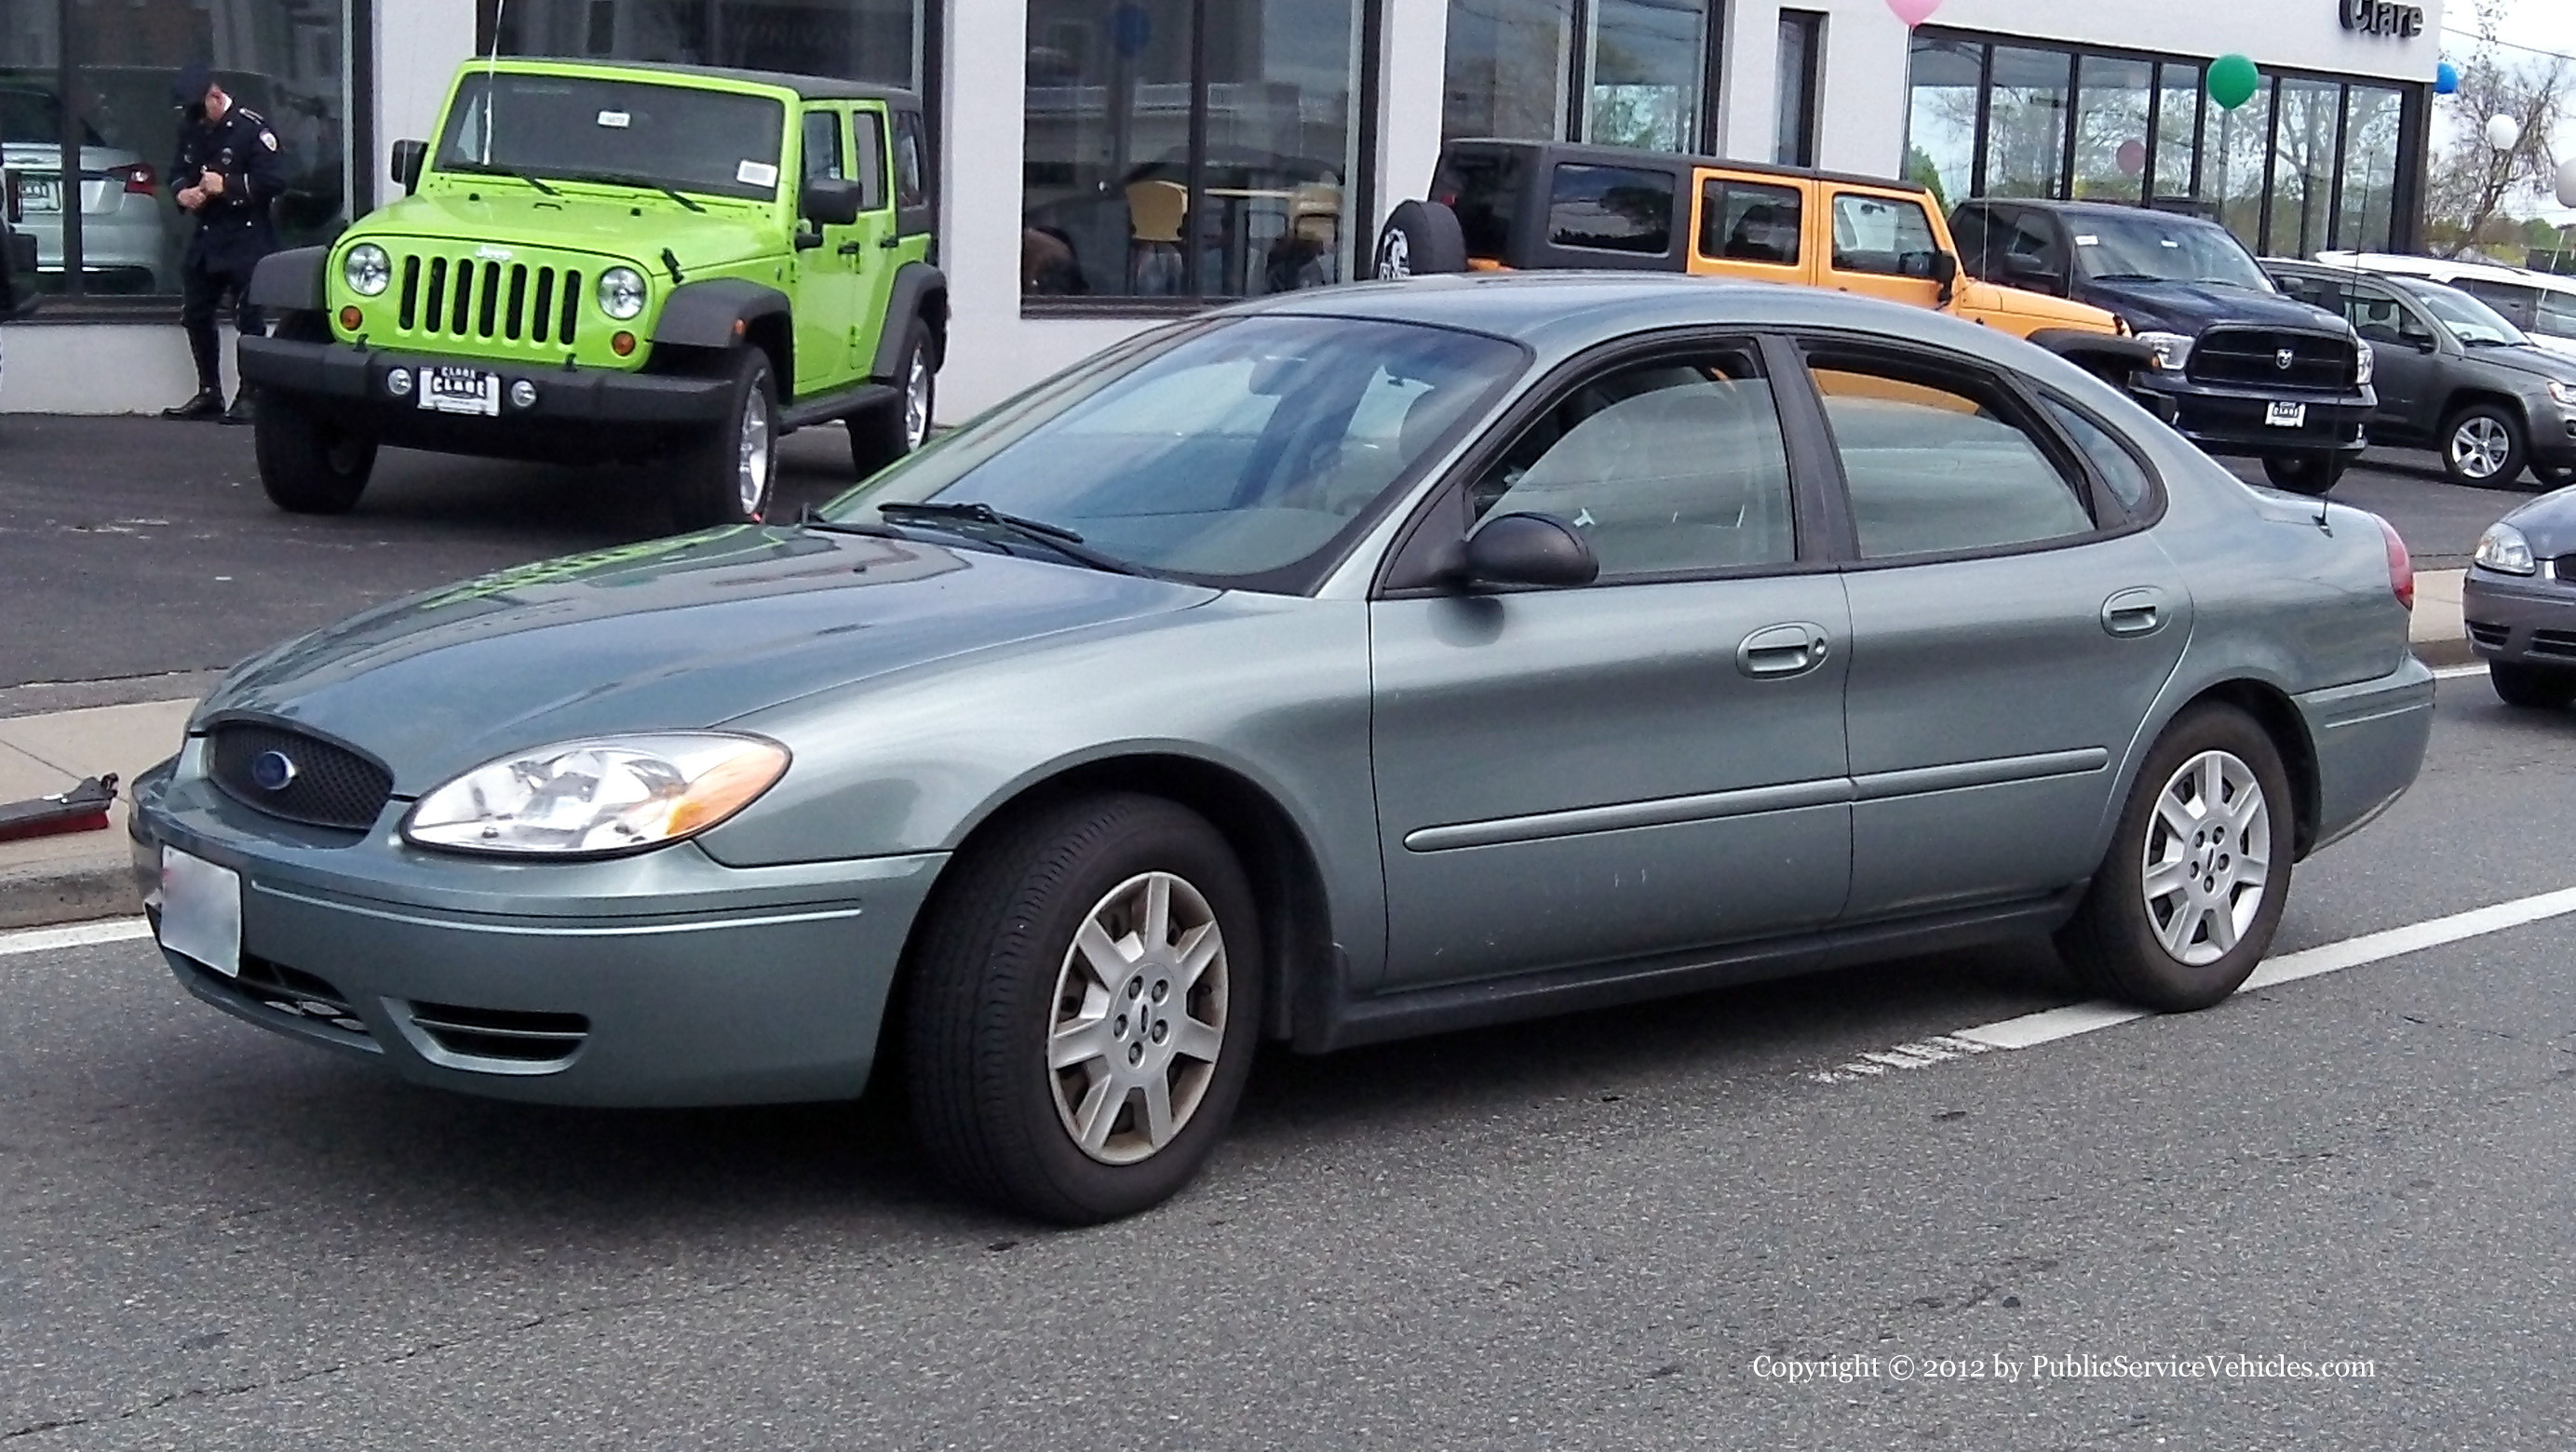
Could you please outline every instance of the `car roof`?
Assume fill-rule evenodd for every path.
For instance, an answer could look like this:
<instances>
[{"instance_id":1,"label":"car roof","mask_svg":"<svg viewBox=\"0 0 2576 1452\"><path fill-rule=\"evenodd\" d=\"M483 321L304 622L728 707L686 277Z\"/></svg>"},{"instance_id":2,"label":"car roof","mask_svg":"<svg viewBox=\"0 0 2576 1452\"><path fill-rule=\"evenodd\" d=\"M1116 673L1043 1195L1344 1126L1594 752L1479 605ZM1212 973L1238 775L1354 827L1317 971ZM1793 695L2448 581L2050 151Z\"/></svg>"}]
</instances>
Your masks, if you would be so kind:
<instances>
[{"instance_id":1,"label":"car roof","mask_svg":"<svg viewBox=\"0 0 2576 1452\"><path fill-rule=\"evenodd\" d=\"M2318 254L2321 265L2405 276L2442 277L2464 277L2483 281L2511 283L2554 291L2576 292L2576 278L2507 265L2396 254L2335 251Z\"/></svg>"},{"instance_id":2,"label":"car roof","mask_svg":"<svg viewBox=\"0 0 2576 1452\"><path fill-rule=\"evenodd\" d=\"M1543 151L1560 160L1608 165L1642 165L1665 171L1683 167L1796 180L1814 180L1869 187L1928 197L1929 189L1920 183L1900 178L1753 162L1693 153L1518 138L1458 137L1443 143L1443 156L1453 148L1470 147Z\"/></svg>"},{"instance_id":3,"label":"car roof","mask_svg":"<svg viewBox=\"0 0 2576 1452\"><path fill-rule=\"evenodd\" d=\"M658 73L794 91L803 100L873 100L917 110L919 102L913 92L905 89L834 78L743 68L716 67L665 62L627 61L565 56L519 55L500 58L498 68Z\"/></svg>"}]
</instances>

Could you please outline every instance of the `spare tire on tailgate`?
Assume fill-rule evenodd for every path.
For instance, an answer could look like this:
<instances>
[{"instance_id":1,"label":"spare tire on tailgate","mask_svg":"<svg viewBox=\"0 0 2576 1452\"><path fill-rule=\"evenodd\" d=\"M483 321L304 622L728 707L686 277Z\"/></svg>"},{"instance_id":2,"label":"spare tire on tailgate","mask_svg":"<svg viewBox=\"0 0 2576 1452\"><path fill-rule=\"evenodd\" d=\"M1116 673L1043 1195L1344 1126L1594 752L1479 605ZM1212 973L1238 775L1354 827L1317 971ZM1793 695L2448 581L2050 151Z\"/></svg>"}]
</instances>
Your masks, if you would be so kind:
<instances>
[{"instance_id":1,"label":"spare tire on tailgate","mask_svg":"<svg viewBox=\"0 0 2576 1452\"><path fill-rule=\"evenodd\" d=\"M1381 279L1466 271L1469 262L1461 225L1451 208L1435 202L1408 200L1395 207L1382 230L1373 259L1372 276Z\"/></svg>"}]
</instances>

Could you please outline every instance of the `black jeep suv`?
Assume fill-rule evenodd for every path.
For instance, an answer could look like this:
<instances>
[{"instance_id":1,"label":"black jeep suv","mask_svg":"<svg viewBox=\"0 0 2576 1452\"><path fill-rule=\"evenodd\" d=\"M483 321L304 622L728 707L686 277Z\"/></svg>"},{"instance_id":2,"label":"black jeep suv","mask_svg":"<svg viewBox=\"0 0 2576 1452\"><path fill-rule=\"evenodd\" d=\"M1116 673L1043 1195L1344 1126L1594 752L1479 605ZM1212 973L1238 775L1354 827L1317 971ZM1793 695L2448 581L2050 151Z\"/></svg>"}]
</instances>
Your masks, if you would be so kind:
<instances>
[{"instance_id":1,"label":"black jeep suv","mask_svg":"<svg viewBox=\"0 0 2576 1452\"><path fill-rule=\"evenodd\" d=\"M2260 455L2270 481L2284 489L2322 495L2361 452L2376 399L2371 387L2373 359L2344 317L2280 294L2245 248L2220 225L2195 218L2115 204L1983 199L1962 203L1950 220L1965 269L1978 278L2064 296L2113 311L2155 352L2155 362L2135 384L2171 400L2175 428L2213 454Z\"/></svg>"}]
</instances>

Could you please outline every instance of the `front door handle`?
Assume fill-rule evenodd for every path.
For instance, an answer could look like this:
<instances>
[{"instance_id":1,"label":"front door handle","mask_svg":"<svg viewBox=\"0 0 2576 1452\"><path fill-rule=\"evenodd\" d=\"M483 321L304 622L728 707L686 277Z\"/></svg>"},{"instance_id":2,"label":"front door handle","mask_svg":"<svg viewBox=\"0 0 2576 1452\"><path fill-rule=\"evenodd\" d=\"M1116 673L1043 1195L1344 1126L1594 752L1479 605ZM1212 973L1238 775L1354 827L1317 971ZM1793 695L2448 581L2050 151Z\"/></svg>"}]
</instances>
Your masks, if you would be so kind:
<instances>
[{"instance_id":1,"label":"front door handle","mask_svg":"<svg viewBox=\"0 0 2576 1452\"><path fill-rule=\"evenodd\" d=\"M854 239L841 243L837 250L838 254L844 256L855 256L860 254L862 250L862 244Z\"/></svg>"},{"instance_id":2,"label":"front door handle","mask_svg":"<svg viewBox=\"0 0 2576 1452\"><path fill-rule=\"evenodd\" d=\"M878 246L882 249L892 250L900 247L905 239L899 234L888 234L879 239Z\"/></svg>"},{"instance_id":3,"label":"front door handle","mask_svg":"<svg viewBox=\"0 0 2576 1452\"><path fill-rule=\"evenodd\" d=\"M2110 635L2127 637L2148 635L2160 630L2168 619L2165 592L2151 587L2136 587L2117 592L2108 598L2102 606L2101 617L2103 627Z\"/></svg>"},{"instance_id":4,"label":"front door handle","mask_svg":"<svg viewBox=\"0 0 2576 1452\"><path fill-rule=\"evenodd\" d=\"M1782 678L1804 674L1823 664L1829 654L1829 638L1821 626L1800 622L1772 626L1754 632L1742 639L1736 656L1739 672L1755 678Z\"/></svg>"}]
</instances>

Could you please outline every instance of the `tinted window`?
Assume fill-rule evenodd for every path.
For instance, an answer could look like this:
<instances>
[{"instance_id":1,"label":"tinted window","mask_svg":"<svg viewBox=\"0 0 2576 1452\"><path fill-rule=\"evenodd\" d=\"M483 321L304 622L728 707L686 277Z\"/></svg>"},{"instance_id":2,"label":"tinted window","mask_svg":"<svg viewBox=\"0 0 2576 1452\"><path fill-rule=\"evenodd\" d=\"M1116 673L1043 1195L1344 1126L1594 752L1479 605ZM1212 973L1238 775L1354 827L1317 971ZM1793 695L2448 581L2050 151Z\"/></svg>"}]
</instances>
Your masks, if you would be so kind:
<instances>
[{"instance_id":1,"label":"tinted window","mask_svg":"<svg viewBox=\"0 0 2576 1452\"><path fill-rule=\"evenodd\" d=\"M896 201L899 208L910 208L928 205L925 175L927 163L918 113L900 110L895 114L894 167Z\"/></svg>"},{"instance_id":2,"label":"tinted window","mask_svg":"<svg viewBox=\"0 0 2576 1452\"><path fill-rule=\"evenodd\" d=\"M874 211L886 206L885 161L887 150L883 117L875 111L859 111L853 118L856 137L855 172L863 191L862 210Z\"/></svg>"},{"instance_id":3,"label":"tinted window","mask_svg":"<svg viewBox=\"0 0 2576 1452\"><path fill-rule=\"evenodd\" d=\"M1799 261L1803 198L1797 188L1713 179L1704 184L1700 245L1703 256L1773 264L1794 264Z\"/></svg>"},{"instance_id":4,"label":"tinted window","mask_svg":"<svg viewBox=\"0 0 2576 1452\"><path fill-rule=\"evenodd\" d=\"M1564 164L1555 167L1550 214L1550 236L1554 245L1660 256L1670 251L1675 182L1669 173L1618 167Z\"/></svg>"},{"instance_id":5,"label":"tinted window","mask_svg":"<svg viewBox=\"0 0 2576 1452\"><path fill-rule=\"evenodd\" d=\"M1833 199L1834 248L1833 265L1841 271L1920 278L1931 278L1938 249L1926 210L1914 201L1838 192Z\"/></svg>"},{"instance_id":6,"label":"tinted window","mask_svg":"<svg viewBox=\"0 0 2576 1452\"><path fill-rule=\"evenodd\" d=\"M1469 256L1496 259L1508 256L1514 215L1519 204L1521 167L1518 153L1460 148L1448 152L1435 194L1452 208L1459 222Z\"/></svg>"},{"instance_id":7,"label":"tinted window","mask_svg":"<svg viewBox=\"0 0 2576 1452\"><path fill-rule=\"evenodd\" d=\"M1962 370L1941 369L1819 352L1810 364L1840 454L1863 557L1873 559L1994 548L2080 535L2094 528L2076 483L2053 461L2001 390Z\"/></svg>"},{"instance_id":8,"label":"tinted window","mask_svg":"<svg viewBox=\"0 0 2576 1452\"><path fill-rule=\"evenodd\" d=\"M1546 513L1571 521L1593 546L1605 579L1783 564L1795 558L1789 475L1781 431L1770 388L1747 349L1723 349L1701 356L1622 368L1585 384L1549 411L1471 486L1471 512L1477 521L1511 511Z\"/></svg>"},{"instance_id":9,"label":"tinted window","mask_svg":"<svg viewBox=\"0 0 2576 1452\"><path fill-rule=\"evenodd\" d=\"M2106 430L2084 415L2052 399L2047 401L2050 414L2079 450L2084 454L2107 489L2133 516L2144 512L2154 485L2144 465Z\"/></svg>"},{"instance_id":10,"label":"tinted window","mask_svg":"<svg viewBox=\"0 0 2576 1452\"><path fill-rule=\"evenodd\" d=\"M1989 276L1987 250L1989 212L1985 208L1973 205L1960 208L1951 216L1950 223L1954 243L1959 249L1961 267L1973 277L1982 278Z\"/></svg>"},{"instance_id":11,"label":"tinted window","mask_svg":"<svg viewBox=\"0 0 2576 1452\"><path fill-rule=\"evenodd\" d=\"M838 114L826 111L810 111L803 116L803 174L807 180L822 178L842 178L845 174Z\"/></svg>"}]
</instances>

